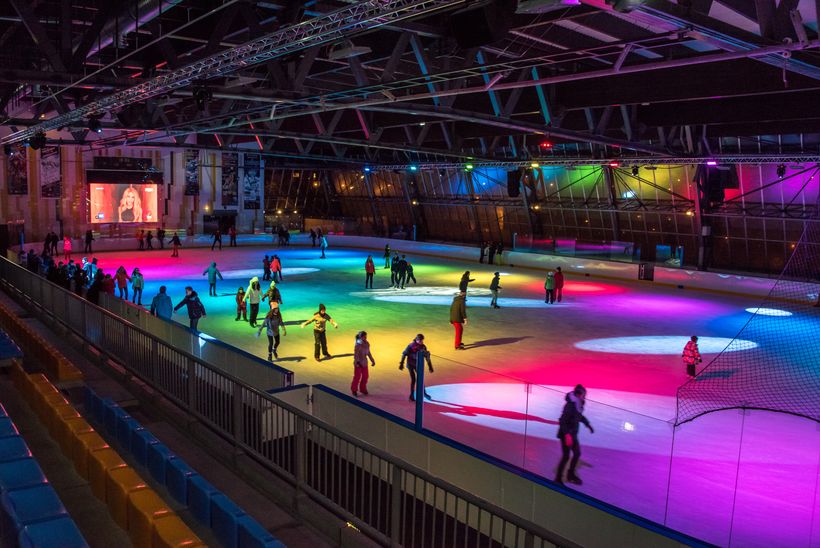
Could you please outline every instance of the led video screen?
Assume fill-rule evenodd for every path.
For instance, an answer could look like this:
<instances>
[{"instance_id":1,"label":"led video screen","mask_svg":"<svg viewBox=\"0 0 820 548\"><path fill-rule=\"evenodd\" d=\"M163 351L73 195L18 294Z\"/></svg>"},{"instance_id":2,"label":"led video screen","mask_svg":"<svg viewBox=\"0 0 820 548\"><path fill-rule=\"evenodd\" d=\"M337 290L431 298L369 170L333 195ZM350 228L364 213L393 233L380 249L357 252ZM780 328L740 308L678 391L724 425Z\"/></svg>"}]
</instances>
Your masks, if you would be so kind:
<instances>
[{"instance_id":1,"label":"led video screen","mask_svg":"<svg viewBox=\"0 0 820 548\"><path fill-rule=\"evenodd\" d=\"M90 210L91 223L152 223L158 221L157 207L158 201L158 184L110 184L90 183L89 188Z\"/></svg>"}]
</instances>

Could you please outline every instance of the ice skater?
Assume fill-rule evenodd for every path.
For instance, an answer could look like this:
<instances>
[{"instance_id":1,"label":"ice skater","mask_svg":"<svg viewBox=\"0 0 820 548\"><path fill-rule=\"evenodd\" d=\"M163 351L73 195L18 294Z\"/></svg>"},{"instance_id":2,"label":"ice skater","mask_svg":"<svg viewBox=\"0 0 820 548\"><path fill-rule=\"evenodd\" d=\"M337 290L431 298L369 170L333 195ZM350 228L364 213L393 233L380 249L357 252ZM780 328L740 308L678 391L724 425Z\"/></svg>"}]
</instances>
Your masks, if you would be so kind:
<instances>
[{"instance_id":1,"label":"ice skater","mask_svg":"<svg viewBox=\"0 0 820 548\"><path fill-rule=\"evenodd\" d=\"M262 280L267 281L271 279L271 272L270 268L271 264L268 255L265 255L262 262L263 266L263 275Z\"/></svg>"},{"instance_id":2,"label":"ice skater","mask_svg":"<svg viewBox=\"0 0 820 548\"><path fill-rule=\"evenodd\" d=\"M396 251L390 261L391 275L391 287L395 287L398 276L398 268L399 256Z\"/></svg>"},{"instance_id":3,"label":"ice skater","mask_svg":"<svg viewBox=\"0 0 820 548\"><path fill-rule=\"evenodd\" d=\"M150 308L150 314L154 316L169 320L172 316L172 303L171 299L166 292L166 286L162 285L159 289L159 292L152 300Z\"/></svg>"},{"instance_id":4,"label":"ice skater","mask_svg":"<svg viewBox=\"0 0 820 548\"><path fill-rule=\"evenodd\" d=\"M582 486L582 481L575 472L581 453L580 444L578 438L579 426L581 422L594 434L594 429L583 414L587 390L580 384L565 396L565 404L559 422L558 438L561 444L562 456L559 462L555 479L556 483L563 484L564 470L569 460L569 468L567 472L567 480L571 483ZM572 458L570 461L570 453L572 453Z\"/></svg>"},{"instance_id":5,"label":"ice skater","mask_svg":"<svg viewBox=\"0 0 820 548\"><path fill-rule=\"evenodd\" d=\"M384 249L384 253L383 257L385 262L384 270L390 268L391 254L391 252L389 244L386 244Z\"/></svg>"},{"instance_id":6,"label":"ice skater","mask_svg":"<svg viewBox=\"0 0 820 548\"><path fill-rule=\"evenodd\" d=\"M257 327L256 321L258 316L259 306L262 295L261 288L258 277L253 277L250 281L248 288L245 293L244 300L249 303L250 313L249 323L251 327Z\"/></svg>"},{"instance_id":7,"label":"ice skater","mask_svg":"<svg viewBox=\"0 0 820 548\"><path fill-rule=\"evenodd\" d=\"M215 246L218 244L219 249L221 252L222 248L222 237L220 229L217 228L213 235L213 240L212 244L211 249L213 252Z\"/></svg>"},{"instance_id":8,"label":"ice skater","mask_svg":"<svg viewBox=\"0 0 820 548\"><path fill-rule=\"evenodd\" d=\"M120 299L128 300L129 293L128 290L128 281L131 281L131 279L127 274L126 269L121 265L117 270L115 274L115 279L117 286L118 291Z\"/></svg>"},{"instance_id":9,"label":"ice skater","mask_svg":"<svg viewBox=\"0 0 820 548\"><path fill-rule=\"evenodd\" d=\"M154 249L152 243L154 237L152 232L153 231L149 230L146 235L146 249L148 250L152 250Z\"/></svg>"},{"instance_id":10,"label":"ice skater","mask_svg":"<svg viewBox=\"0 0 820 548\"><path fill-rule=\"evenodd\" d=\"M339 325L327 314L325 305L320 303L318 311L314 314L312 318L301 324L302 329L308 325L313 324L315 359L317 361L322 361L322 359L330 359L333 357L329 354L327 346L326 327L327 322L330 322L334 328L338 329ZM323 357L320 360L320 349Z\"/></svg>"},{"instance_id":11,"label":"ice skater","mask_svg":"<svg viewBox=\"0 0 820 548\"><path fill-rule=\"evenodd\" d=\"M458 287L460 292L464 293L466 295L469 283L475 281L475 279L470 278L470 271L465 271L459 283Z\"/></svg>"},{"instance_id":12,"label":"ice skater","mask_svg":"<svg viewBox=\"0 0 820 548\"><path fill-rule=\"evenodd\" d=\"M165 232L164 228L160 227L157 231L157 237L159 244L159 249L163 251L164 247Z\"/></svg>"},{"instance_id":13,"label":"ice skater","mask_svg":"<svg viewBox=\"0 0 820 548\"><path fill-rule=\"evenodd\" d=\"M267 358L270 362L274 357L278 358L277 350L280 344L280 327L283 336L286 336L286 328L278 304L274 302L271 308L266 315L264 320L257 333L257 338L265 328L268 341L268 354Z\"/></svg>"},{"instance_id":14,"label":"ice skater","mask_svg":"<svg viewBox=\"0 0 820 548\"><path fill-rule=\"evenodd\" d=\"M486 243L482 241L479 245L479 249L480 253L479 258L479 263L483 265L485 257L486 249Z\"/></svg>"},{"instance_id":15,"label":"ice skater","mask_svg":"<svg viewBox=\"0 0 820 548\"><path fill-rule=\"evenodd\" d=\"M399 365L399 370L403 370L405 365L405 359L407 362L407 366L410 377L410 392L409 401L415 401L416 389L416 381L417 377L416 372L417 361L420 354L426 362L430 373L435 373L430 358L430 354L424 343L424 335L419 333L411 343L404 349ZM431 395L427 394L426 387L422 387L425 399L432 399Z\"/></svg>"},{"instance_id":16,"label":"ice skater","mask_svg":"<svg viewBox=\"0 0 820 548\"><path fill-rule=\"evenodd\" d=\"M212 262L210 266L202 273L203 276L208 275L209 291L209 296L217 297L216 287L217 277L219 280L223 280L222 274L217 268L216 262Z\"/></svg>"},{"instance_id":17,"label":"ice skater","mask_svg":"<svg viewBox=\"0 0 820 548\"><path fill-rule=\"evenodd\" d=\"M237 247L237 233L236 229L234 225L230 225L232 226L229 229L229 247Z\"/></svg>"},{"instance_id":18,"label":"ice skater","mask_svg":"<svg viewBox=\"0 0 820 548\"><path fill-rule=\"evenodd\" d=\"M189 323L190 327L193 331L198 332L198 323L201 317L206 317L206 312L205 307L192 287L188 286L185 289L186 295L181 302L174 307L174 311L178 311L182 306L186 306L189 318Z\"/></svg>"},{"instance_id":19,"label":"ice skater","mask_svg":"<svg viewBox=\"0 0 820 548\"><path fill-rule=\"evenodd\" d=\"M92 243L95 239L91 230L90 229L86 231L85 238L85 242L84 253L93 254L92 247Z\"/></svg>"},{"instance_id":20,"label":"ice skater","mask_svg":"<svg viewBox=\"0 0 820 548\"><path fill-rule=\"evenodd\" d=\"M373 279L375 271L375 266L373 261L372 256L368 255L364 267L366 275L365 286L366 289L370 288L371 290L373 287Z\"/></svg>"},{"instance_id":21,"label":"ice skater","mask_svg":"<svg viewBox=\"0 0 820 548\"><path fill-rule=\"evenodd\" d=\"M556 284L554 272L549 271L546 276L544 287L545 289L545 303L549 304L553 304L555 301L555 286Z\"/></svg>"},{"instance_id":22,"label":"ice skater","mask_svg":"<svg viewBox=\"0 0 820 548\"><path fill-rule=\"evenodd\" d=\"M310 231L310 238L312 243L312 247L316 248L317 235L316 231L312 228Z\"/></svg>"},{"instance_id":23,"label":"ice skater","mask_svg":"<svg viewBox=\"0 0 820 548\"><path fill-rule=\"evenodd\" d=\"M72 250L72 243L71 238L66 234L63 239L63 246L64 260L68 262L71 260Z\"/></svg>"},{"instance_id":24,"label":"ice skater","mask_svg":"<svg viewBox=\"0 0 820 548\"><path fill-rule=\"evenodd\" d=\"M359 393L363 395L368 395L367 385L369 376L368 363L368 358L372 367L375 367L376 363L370 351L370 345L367 339L367 333L361 330L356 336L356 340L354 350L354 374L351 386L351 391L354 397L358 397Z\"/></svg>"},{"instance_id":25,"label":"ice skater","mask_svg":"<svg viewBox=\"0 0 820 548\"><path fill-rule=\"evenodd\" d=\"M459 292L454 298L451 304L450 311L450 322L453 326L455 330L454 348L457 350L462 350L466 348L462 341L463 329L467 322L466 309L466 294L463 292Z\"/></svg>"},{"instance_id":26,"label":"ice skater","mask_svg":"<svg viewBox=\"0 0 820 548\"><path fill-rule=\"evenodd\" d=\"M273 307L275 302L278 306L279 305L283 304L280 290L276 286L276 281L271 281L269 288L262 297L261 301L268 299L269 305L271 307Z\"/></svg>"},{"instance_id":27,"label":"ice skater","mask_svg":"<svg viewBox=\"0 0 820 548\"><path fill-rule=\"evenodd\" d=\"M277 255L273 255L271 260L270 267L272 274L272 280L280 284L283 280L282 271L282 264L280 259Z\"/></svg>"},{"instance_id":28,"label":"ice skater","mask_svg":"<svg viewBox=\"0 0 820 548\"><path fill-rule=\"evenodd\" d=\"M247 314L247 307L245 299L245 291L243 287L239 287L237 293L235 297L236 305L236 316L235 321L240 321L240 316L243 321L248 321Z\"/></svg>"},{"instance_id":29,"label":"ice skater","mask_svg":"<svg viewBox=\"0 0 820 548\"><path fill-rule=\"evenodd\" d=\"M181 242L179 238L178 234L175 233L172 238L170 243L172 244L172 253L171 257L179 257L178 250L181 245Z\"/></svg>"},{"instance_id":30,"label":"ice skater","mask_svg":"<svg viewBox=\"0 0 820 548\"><path fill-rule=\"evenodd\" d=\"M496 251L496 247L495 242L489 242L487 246L488 252L488 259L487 263L490 264L494 264L494 259Z\"/></svg>"},{"instance_id":31,"label":"ice skater","mask_svg":"<svg viewBox=\"0 0 820 548\"><path fill-rule=\"evenodd\" d=\"M417 284L417 281L414 275L414 270L411 262L408 259L406 269L406 274L408 282L409 284L409 280L412 280L414 284Z\"/></svg>"},{"instance_id":32,"label":"ice skater","mask_svg":"<svg viewBox=\"0 0 820 548\"><path fill-rule=\"evenodd\" d=\"M142 251L143 250L145 249L145 234L144 230L140 229L136 232L136 237L138 241L138 250Z\"/></svg>"},{"instance_id":33,"label":"ice skater","mask_svg":"<svg viewBox=\"0 0 820 548\"><path fill-rule=\"evenodd\" d=\"M141 299L144 287L144 278L138 267L133 269L131 276L132 288L132 302L138 306L142 306Z\"/></svg>"},{"instance_id":34,"label":"ice skater","mask_svg":"<svg viewBox=\"0 0 820 548\"><path fill-rule=\"evenodd\" d=\"M326 236L322 235L321 238L320 248L322 253L320 258L324 259L326 257L325 253L328 247L328 242Z\"/></svg>"},{"instance_id":35,"label":"ice skater","mask_svg":"<svg viewBox=\"0 0 820 548\"><path fill-rule=\"evenodd\" d=\"M555 279L555 300L560 303L562 300L562 293L564 285L564 275L562 271L561 267L557 267L554 277Z\"/></svg>"},{"instance_id":36,"label":"ice skater","mask_svg":"<svg viewBox=\"0 0 820 548\"><path fill-rule=\"evenodd\" d=\"M698 336L693 335L683 348L682 356L685 366L686 364L687 375L690 379L694 379L696 376L696 365L703 362L699 351L698 342Z\"/></svg>"},{"instance_id":37,"label":"ice skater","mask_svg":"<svg viewBox=\"0 0 820 548\"><path fill-rule=\"evenodd\" d=\"M397 269L396 282L395 287L401 289L405 289L406 279L407 281L407 263L406 256L402 255L401 259L397 262Z\"/></svg>"},{"instance_id":38,"label":"ice skater","mask_svg":"<svg viewBox=\"0 0 820 548\"><path fill-rule=\"evenodd\" d=\"M500 283L500 272L495 272L492 280L489 287L492 297L490 307L496 309L500 308L497 304L498 297L499 291L503 288L499 285Z\"/></svg>"}]
</instances>

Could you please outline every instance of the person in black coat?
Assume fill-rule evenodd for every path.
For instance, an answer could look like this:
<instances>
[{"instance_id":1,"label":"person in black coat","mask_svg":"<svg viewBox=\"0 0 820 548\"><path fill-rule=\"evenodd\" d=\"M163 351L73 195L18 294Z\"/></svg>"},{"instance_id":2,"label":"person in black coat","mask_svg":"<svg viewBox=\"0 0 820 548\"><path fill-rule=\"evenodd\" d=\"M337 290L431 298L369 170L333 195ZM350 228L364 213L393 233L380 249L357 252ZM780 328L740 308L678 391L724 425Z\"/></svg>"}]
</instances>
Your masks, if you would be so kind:
<instances>
[{"instance_id":1,"label":"person in black coat","mask_svg":"<svg viewBox=\"0 0 820 548\"><path fill-rule=\"evenodd\" d=\"M195 331L197 331L198 322L201 317L206 317L206 312L204 306L199 298L197 293L189 286L185 288L186 294L185 298L174 307L174 311L179 310L182 306L186 306L190 322L190 328Z\"/></svg>"},{"instance_id":2,"label":"person in black coat","mask_svg":"<svg viewBox=\"0 0 820 548\"><path fill-rule=\"evenodd\" d=\"M562 452L562 456L559 462L555 481L563 485L563 476L566 465L569 460L569 468L567 474L567 480L571 483L582 486L582 482L575 472L581 453L580 444L578 438L579 426L582 422L590 431L590 433L594 433L592 426L583 413L587 390L580 384L565 396L566 402L559 420L558 437L560 441ZM573 454L570 462L570 452Z\"/></svg>"},{"instance_id":3,"label":"person in black coat","mask_svg":"<svg viewBox=\"0 0 820 548\"><path fill-rule=\"evenodd\" d=\"M459 283L459 291L466 294L469 283L475 281L475 279L470 278L470 271L465 271Z\"/></svg>"},{"instance_id":4,"label":"person in black coat","mask_svg":"<svg viewBox=\"0 0 820 548\"><path fill-rule=\"evenodd\" d=\"M407 279L407 271L408 265L405 254L401 258L397 263L396 268L396 280L395 287L397 288L404 289Z\"/></svg>"}]
</instances>

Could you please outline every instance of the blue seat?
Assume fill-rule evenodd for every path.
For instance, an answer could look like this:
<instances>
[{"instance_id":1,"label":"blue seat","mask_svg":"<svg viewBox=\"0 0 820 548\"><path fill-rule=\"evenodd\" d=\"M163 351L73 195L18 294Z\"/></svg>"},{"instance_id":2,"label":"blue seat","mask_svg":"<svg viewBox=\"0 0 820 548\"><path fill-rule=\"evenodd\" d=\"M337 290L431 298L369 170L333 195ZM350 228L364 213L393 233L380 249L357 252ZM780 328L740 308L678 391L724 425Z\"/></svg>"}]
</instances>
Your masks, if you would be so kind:
<instances>
[{"instance_id":1,"label":"blue seat","mask_svg":"<svg viewBox=\"0 0 820 548\"><path fill-rule=\"evenodd\" d=\"M0 417L0 438L3 438L16 436L20 435L16 427L9 417Z\"/></svg>"},{"instance_id":2,"label":"blue seat","mask_svg":"<svg viewBox=\"0 0 820 548\"><path fill-rule=\"evenodd\" d=\"M156 481L163 485L166 483L166 469L169 461L176 458L175 454L164 444L158 443L147 446L147 466L149 471Z\"/></svg>"},{"instance_id":3,"label":"blue seat","mask_svg":"<svg viewBox=\"0 0 820 548\"><path fill-rule=\"evenodd\" d=\"M131 436L134 431L143 429L140 423L132 417L128 416L118 417L116 428L116 436L118 441L122 446L125 449L129 452L131 451Z\"/></svg>"},{"instance_id":4,"label":"blue seat","mask_svg":"<svg viewBox=\"0 0 820 548\"><path fill-rule=\"evenodd\" d=\"M19 532L18 540L20 548L40 548L50 546L58 546L62 548L88 548L88 545L73 520L67 516L27 525Z\"/></svg>"},{"instance_id":5,"label":"blue seat","mask_svg":"<svg viewBox=\"0 0 820 548\"><path fill-rule=\"evenodd\" d=\"M0 462L6 462L31 457L31 453L22 438L18 436L14 437L0 438Z\"/></svg>"},{"instance_id":6,"label":"blue seat","mask_svg":"<svg viewBox=\"0 0 820 548\"><path fill-rule=\"evenodd\" d=\"M2 463L0 465L0 492L10 491L9 490L38 485L47 483L47 480L43 472L34 458L25 458L23 459Z\"/></svg>"},{"instance_id":7,"label":"blue seat","mask_svg":"<svg viewBox=\"0 0 820 548\"><path fill-rule=\"evenodd\" d=\"M149 431L143 429L141 430L136 430L131 432L131 453L139 464L143 466L147 466L148 460L148 449L151 445L158 444L159 440L152 435Z\"/></svg>"},{"instance_id":8,"label":"blue seat","mask_svg":"<svg viewBox=\"0 0 820 548\"><path fill-rule=\"evenodd\" d=\"M181 459L174 458L167 462L165 474L165 485L172 496L181 503L188 506L188 484L189 478L197 473Z\"/></svg>"},{"instance_id":9,"label":"blue seat","mask_svg":"<svg viewBox=\"0 0 820 548\"><path fill-rule=\"evenodd\" d=\"M84 390L84 395L83 399L85 408L86 415L96 417L97 415L94 409L98 409L101 405L101 399L92 389L85 385Z\"/></svg>"},{"instance_id":10,"label":"blue seat","mask_svg":"<svg viewBox=\"0 0 820 548\"><path fill-rule=\"evenodd\" d=\"M280 542L255 520L246 514L238 519L238 548L285 548L285 545Z\"/></svg>"},{"instance_id":11,"label":"blue seat","mask_svg":"<svg viewBox=\"0 0 820 548\"><path fill-rule=\"evenodd\" d=\"M112 436L116 436L117 432L117 421L123 418L129 417L128 413L117 404L112 402L111 404L105 404L103 412L104 418L103 423L106 433Z\"/></svg>"},{"instance_id":12,"label":"blue seat","mask_svg":"<svg viewBox=\"0 0 820 548\"><path fill-rule=\"evenodd\" d=\"M211 499L222 493L200 475L195 475L188 478L188 506L195 518L201 523L207 527L211 527Z\"/></svg>"},{"instance_id":13,"label":"blue seat","mask_svg":"<svg viewBox=\"0 0 820 548\"><path fill-rule=\"evenodd\" d=\"M67 515L65 508L54 490L49 484L40 485L4 492L0 500L6 517L13 526L15 531L21 530L25 525Z\"/></svg>"},{"instance_id":14,"label":"blue seat","mask_svg":"<svg viewBox=\"0 0 820 548\"><path fill-rule=\"evenodd\" d=\"M215 495L211 500L211 528L217 538L222 544L228 548L237 548L239 535L239 519L243 516L247 514L224 494Z\"/></svg>"},{"instance_id":15,"label":"blue seat","mask_svg":"<svg viewBox=\"0 0 820 548\"><path fill-rule=\"evenodd\" d=\"M108 398L97 398L93 400L93 405L92 412L94 417L98 424L103 425L105 417L105 410L108 406L112 405L116 405L112 399Z\"/></svg>"}]
</instances>

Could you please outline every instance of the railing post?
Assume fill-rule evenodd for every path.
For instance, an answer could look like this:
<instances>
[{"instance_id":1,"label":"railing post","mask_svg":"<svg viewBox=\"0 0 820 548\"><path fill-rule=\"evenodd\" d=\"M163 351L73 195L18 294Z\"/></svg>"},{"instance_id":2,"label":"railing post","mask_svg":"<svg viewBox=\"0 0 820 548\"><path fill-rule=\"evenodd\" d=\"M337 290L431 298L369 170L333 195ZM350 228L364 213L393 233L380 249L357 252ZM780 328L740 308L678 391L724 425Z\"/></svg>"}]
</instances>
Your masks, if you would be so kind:
<instances>
[{"instance_id":1,"label":"railing post","mask_svg":"<svg viewBox=\"0 0 820 548\"><path fill-rule=\"evenodd\" d=\"M420 350L416 355L416 376L415 413L415 429L420 432L423 428L423 409L425 389L424 384L424 354Z\"/></svg>"},{"instance_id":2,"label":"railing post","mask_svg":"<svg viewBox=\"0 0 820 548\"><path fill-rule=\"evenodd\" d=\"M196 387L196 365L193 359L188 358L187 361L186 373L187 377L186 381L187 385L187 401L189 410L196 414L198 410L198 405ZM155 346L156 342L154 342Z\"/></svg>"},{"instance_id":3,"label":"railing post","mask_svg":"<svg viewBox=\"0 0 820 548\"><path fill-rule=\"evenodd\" d=\"M232 423L233 431L234 444L238 446L241 438L242 426L242 394L241 385L237 383L232 383L233 388L232 393L233 403L232 401L233 421Z\"/></svg>"},{"instance_id":4,"label":"railing post","mask_svg":"<svg viewBox=\"0 0 820 548\"><path fill-rule=\"evenodd\" d=\"M306 448L306 425L305 420L301 417L295 416L295 440L294 463L295 488L294 497L294 507L299 514L299 502L304 490L306 471L306 457L307 453Z\"/></svg>"},{"instance_id":5,"label":"railing post","mask_svg":"<svg viewBox=\"0 0 820 548\"><path fill-rule=\"evenodd\" d=\"M401 545L402 534L400 529L402 520L402 493L403 489L402 480L402 470L396 464L392 464L391 493L390 520L390 536L391 546L397 547Z\"/></svg>"}]
</instances>

